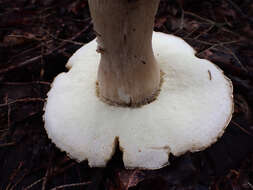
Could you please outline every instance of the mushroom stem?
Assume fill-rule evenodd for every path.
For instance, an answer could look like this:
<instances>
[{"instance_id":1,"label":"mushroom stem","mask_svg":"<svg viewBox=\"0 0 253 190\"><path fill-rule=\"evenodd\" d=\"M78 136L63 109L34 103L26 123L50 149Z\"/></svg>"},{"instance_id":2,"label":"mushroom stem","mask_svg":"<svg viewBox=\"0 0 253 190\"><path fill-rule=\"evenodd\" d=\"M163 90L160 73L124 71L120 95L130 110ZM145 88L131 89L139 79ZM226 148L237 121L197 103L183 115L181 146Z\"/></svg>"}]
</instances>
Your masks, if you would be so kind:
<instances>
[{"instance_id":1,"label":"mushroom stem","mask_svg":"<svg viewBox=\"0 0 253 190\"><path fill-rule=\"evenodd\" d=\"M158 93L160 86L160 70L153 53L152 46L152 37L154 22L154 18L160 1L158 0L89 0L90 10L94 25L94 29L97 34L97 41L98 45L97 50L101 54L101 58L98 73L98 92L100 98L106 102L114 105L131 106L135 107L153 101Z\"/></svg>"}]
</instances>

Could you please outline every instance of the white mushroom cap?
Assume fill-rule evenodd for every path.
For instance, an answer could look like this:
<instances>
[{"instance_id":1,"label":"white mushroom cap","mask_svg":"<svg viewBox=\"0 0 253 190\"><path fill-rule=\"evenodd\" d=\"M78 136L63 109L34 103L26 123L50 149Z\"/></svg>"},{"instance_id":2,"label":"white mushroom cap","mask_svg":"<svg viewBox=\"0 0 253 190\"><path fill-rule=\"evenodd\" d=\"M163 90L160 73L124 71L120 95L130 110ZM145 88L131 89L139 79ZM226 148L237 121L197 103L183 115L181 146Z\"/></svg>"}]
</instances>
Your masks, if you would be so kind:
<instances>
[{"instance_id":1,"label":"white mushroom cap","mask_svg":"<svg viewBox=\"0 0 253 190\"><path fill-rule=\"evenodd\" d=\"M96 95L96 86L97 72L100 56L96 51L96 44L95 40L79 49L70 59L67 66L70 70L66 73L59 74L55 79L49 92L44 117L46 130L50 139L62 150L66 151L71 157L79 161L87 160L91 167L104 166L113 155L117 138L123 154L123 160L126 168L133 168L158 169L168 164L169 153L178 156L188 151L192 152L201 150L213 144L223 133L231 118L233 110L232 85L231 81L225 77L220 69L209 61L195 57L195 51L185 42L181 39L171 35L153 32L153 48L156 59L163 73L163 80L160 93L155 101L139 108L132 108L111 106L101 101Z\"/></svg>"}]
</instances>

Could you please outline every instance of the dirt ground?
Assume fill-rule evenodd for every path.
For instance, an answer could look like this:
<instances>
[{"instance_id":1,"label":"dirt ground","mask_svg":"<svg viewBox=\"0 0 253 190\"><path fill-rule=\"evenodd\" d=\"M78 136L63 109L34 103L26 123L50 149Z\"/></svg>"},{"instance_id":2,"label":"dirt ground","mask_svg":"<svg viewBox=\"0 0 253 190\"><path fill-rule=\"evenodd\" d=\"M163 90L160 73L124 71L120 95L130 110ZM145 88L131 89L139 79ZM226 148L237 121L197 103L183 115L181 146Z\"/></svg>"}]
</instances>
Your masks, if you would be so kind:
<instances>
[{"instance_id":1,"label":"dirt ground","mask_svg":"<svg viewBox=\"0 0 253 190\"><path fill-rule=\"evenodd\" d=\"M180 157L170 157L171 165L157 171L129 170L124 170L121 152L118 150L106 168L89 168L87 162L77 163L69 158L52 144L47 137L42 119L44 102L51 83L57 74L66 71L65 65L70 55L83 45L95 38L89 13L87 0L0 0L0 164L0 190L29 189L33 190L62 189L83 189L94 190L98 189L119 190L144 190L148 189L193 190L253 190L253 47L253 0L161 0L159 10L156 17L155 30L180 36L196 49L198 57L209 59L219 66L232 81L234 85L235 113L231 122L222 138L214 145L202 152L186 154Z\"/></svg>"}]
</instances>

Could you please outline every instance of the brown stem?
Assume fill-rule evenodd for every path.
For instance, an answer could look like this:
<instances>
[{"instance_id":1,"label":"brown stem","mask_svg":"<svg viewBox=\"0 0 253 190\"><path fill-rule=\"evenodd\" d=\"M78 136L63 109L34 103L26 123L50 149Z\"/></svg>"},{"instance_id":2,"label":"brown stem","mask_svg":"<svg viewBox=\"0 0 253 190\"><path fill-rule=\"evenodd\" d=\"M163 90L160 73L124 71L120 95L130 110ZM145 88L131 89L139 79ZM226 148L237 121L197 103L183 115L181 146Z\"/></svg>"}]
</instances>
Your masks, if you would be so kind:
<instances>
[{"instance_id":1,"label":"brown stem","mask_svg":"<svg viewBox=\"0 0 253 190\"><path fill-rule=\"evenodd\" d=\"M101 53L101 58L98 73L98 84L99 96L105 101L115 105L129 105L131 106L142 105L153 100L159 90L160 82L160 70L155 60L152 48L152 36L155 14L160 0L89 0L89 4L95 30L97 34L97 38L98 46L97 51Z\"/></svg>"}]
</instances>

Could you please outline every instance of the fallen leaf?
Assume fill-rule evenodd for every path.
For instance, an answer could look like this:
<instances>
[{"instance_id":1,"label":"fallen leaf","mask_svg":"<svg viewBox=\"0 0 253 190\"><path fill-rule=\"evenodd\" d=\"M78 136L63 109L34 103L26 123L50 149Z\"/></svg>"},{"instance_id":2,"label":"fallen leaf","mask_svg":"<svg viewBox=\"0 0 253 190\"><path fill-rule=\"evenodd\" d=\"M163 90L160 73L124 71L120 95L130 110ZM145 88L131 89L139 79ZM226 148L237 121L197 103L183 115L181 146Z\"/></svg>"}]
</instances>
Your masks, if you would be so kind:
<instances>
[{"instance_id":1,"label":"fallen leaf","mask_svg":"<svg viewBox=\"0 0 253 190\"><path fill-rule=\"evenodd\" d=\"M145 176L144 172L143 172L140 170L121 170L116 172L116 183L117 181L119 188L120 186L120 190L128 190L129 188L137 186L140 181L144 180Z\"/></svg>"}]
</instances>

